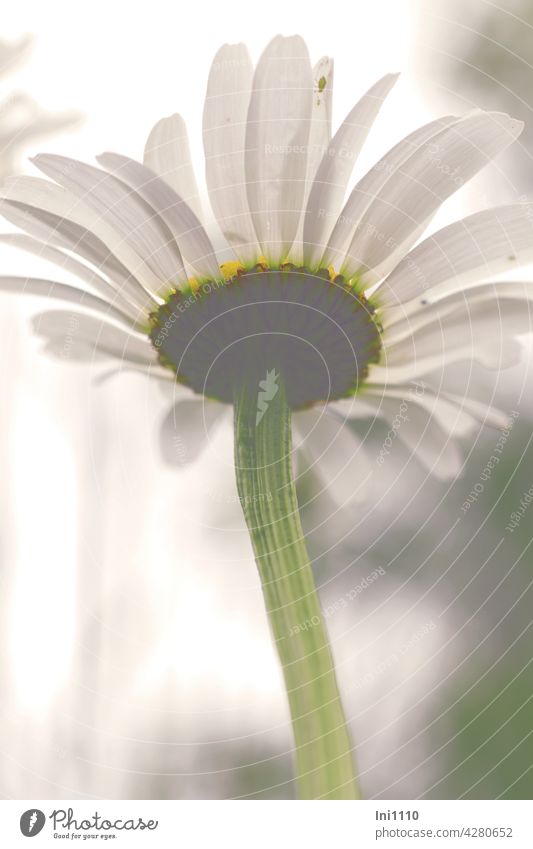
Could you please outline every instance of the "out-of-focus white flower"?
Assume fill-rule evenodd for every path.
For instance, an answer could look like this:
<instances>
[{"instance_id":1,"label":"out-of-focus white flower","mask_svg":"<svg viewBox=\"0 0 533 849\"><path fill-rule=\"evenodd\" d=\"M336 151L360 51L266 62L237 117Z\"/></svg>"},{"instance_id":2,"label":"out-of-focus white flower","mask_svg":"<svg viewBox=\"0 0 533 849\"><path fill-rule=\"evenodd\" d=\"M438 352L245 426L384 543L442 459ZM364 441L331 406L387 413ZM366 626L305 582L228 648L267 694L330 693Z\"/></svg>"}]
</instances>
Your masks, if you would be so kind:
<instances>
[{"instance_id":1,"label":"out-of-focus white flower","mask_svg":"<svg viewBox=\"0 0 533 849\"><path fill-rule=\"evenodd\" d=\"M516 337L530 329L529 305L533 290L522 283L486 283L493 276L533 257L533 204L523 203L482 211L449 226L417 243L441 204L519 136L523 124L502 113L475 111L462 117L446 116L422 126L398 143L345 196L352 169L379 109L397 79L387 74L362 97L331 136L332 60L325 56L312 68L303 39L277 37L269 44L254 70L245 45L225 46L217 53L209 76L203 126L208 196L225 241L224 253L216 252L205 226L184 123L179 114L161 120L148 136L143 165L113 152L98 157L100 168L56 155L37 155L34 165L50 179L24 177L6 182L2 212L27 233L3 237L77 274L80 288L38 279L4 279L3 287L73 301L75 309L46 312L35 318L35 331L45 339L46 350L61 356L68 342L70 359L114 358L166 380L176 398L163 427L163 448L170 460L183 461L171 447L179 438L189 460L197 456L210 430L230 413L234 388L249 374L282 373L299 443L341 503L361 493L373 467L349 420L353 417L381 417L429 470L441 478L456 476L462 464L455 438L471 433L483 422L504 427L507 417L483 404L441 392L428 376L438 365L472 359L498 369L515 363L522 351Z\"/></svg>"},{"instance_id":2,"label":"out-of-focus white flower","mask_svg":"<svg viewBox=\"0 0 533 849\"><path fill-rule=\"evenodd\" d=\"M71 110L60 113L49 112L40 107L27 93L14 91L0 99L0 179L14 172L23 148L30 143L74 124L79 120L79 115ZM10 75L25 57L31 45L31 36L25 36L14 42L0 41L0 79Z\"/></svg>"}]
</instances>

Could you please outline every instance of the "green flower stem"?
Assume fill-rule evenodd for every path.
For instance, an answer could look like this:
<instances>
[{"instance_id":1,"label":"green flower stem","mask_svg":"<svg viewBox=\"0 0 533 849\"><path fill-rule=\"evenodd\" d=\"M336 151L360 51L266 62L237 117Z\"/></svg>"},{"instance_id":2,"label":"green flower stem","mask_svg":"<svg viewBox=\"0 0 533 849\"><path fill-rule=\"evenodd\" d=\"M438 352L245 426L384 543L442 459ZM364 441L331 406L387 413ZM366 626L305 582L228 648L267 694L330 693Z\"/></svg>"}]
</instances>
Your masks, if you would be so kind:
<instances>
[{"instance_id":1,"label":"green flower stem","mask_svg":"<svg viewBox=\"0 0 533 849\"><path fill-rule=\"evenodd\" d=\"M235 397L235 460L238 491L249 531L261 580L268 617L283 670L295 738L299 797L303 799L360 799L352 755L352 747L341 703L326 629L318 598L301 525L292 471L291 415L281 384L261 419L256 425L259 389L256 383L242 389Z\"/></svg>"}]
</instances>

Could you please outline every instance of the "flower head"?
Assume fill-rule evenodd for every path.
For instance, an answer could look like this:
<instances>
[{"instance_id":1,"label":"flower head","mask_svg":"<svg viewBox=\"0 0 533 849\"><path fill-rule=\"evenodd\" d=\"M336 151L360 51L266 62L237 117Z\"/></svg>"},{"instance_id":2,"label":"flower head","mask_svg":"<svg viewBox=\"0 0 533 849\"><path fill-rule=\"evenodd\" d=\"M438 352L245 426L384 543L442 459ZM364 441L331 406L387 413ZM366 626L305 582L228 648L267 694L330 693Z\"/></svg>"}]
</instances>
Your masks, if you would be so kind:
<instances>
[{"instance_id":1,"label":"flower head","mask_svg":"<svg viewBox=\"0 0 533 849\"><path fill-rule=\"evenodd\" d=\"M476 111L462 117L448 116L429 122L392 147L346 195L353 167L378 111L397 80L396 74L383 77L363 96L331 136L333 62L325 56L313 68L303 39L277 37L267 46L255 69L243 44L219 49L209 75L203 122L207 190L218 228L209 235L192 166L185 125L177 114L158 122L149 136L142 164L115 153L99 155L97 167L56 155L38 155L33 162L48 179L23 177L6 182L2 213L29 235L13 235L13 241L77 274L80 289L40 280L26 281L26 290L75 301L81 308L71 355L86 360L96 351L175 382L179 408L168 417L166 427L183 426L195 406L181 400L197 393L213 411L208 422L219 420L243 383L252 381L263 394L272 388L268 375L281 374L297 428L306 434L305 447L314 460L324 455L333 492L345 501L369 468L353 430L338 431L347 417L376 415L393 422L403 398L409 395L410 413L397 433L438 476L456 475L461 461L449 437L467 434L481 421L504 425L505 417L485 405L438 392L431 384L431 371L443 363L474 358L490 368L513 364L521 352L515 337L529 329L526 288L520 283L485 284L488 278L533 257L533 205L523 202L477 213L418 241L441 204L519 136L523 124L502 113ZM52 353L61 348L72 310L43 313L35 326ZM22 288L25 282L7 278L3 285ZM423 376L424 391L412 387Z\"/></svg>"}]
</instances>

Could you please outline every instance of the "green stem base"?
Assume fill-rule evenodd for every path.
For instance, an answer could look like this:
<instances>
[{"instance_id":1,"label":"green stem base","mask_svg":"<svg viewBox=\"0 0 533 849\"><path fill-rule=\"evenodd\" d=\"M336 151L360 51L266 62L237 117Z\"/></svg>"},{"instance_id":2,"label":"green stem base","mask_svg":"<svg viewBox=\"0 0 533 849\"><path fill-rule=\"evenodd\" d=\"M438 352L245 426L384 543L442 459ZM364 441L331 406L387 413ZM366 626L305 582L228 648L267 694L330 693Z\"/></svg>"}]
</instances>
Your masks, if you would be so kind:
<instances>
[{"instance_id":1,"label":"green stem base","mask_svg":"<svg viewBox=\"0 0 533 849\"><path fill-rule=\"evenodd\" d=\"M352 754L352 747L340 699L331 652L301 525L292 471L291 415L281 384L257 424L258 388L256 384L244 388L235 397L235 462L238 491L249 531L261 580L268 617L283 670L295 739L299 798L305 799L360 799Z\"/></svg>"}]
</instances>

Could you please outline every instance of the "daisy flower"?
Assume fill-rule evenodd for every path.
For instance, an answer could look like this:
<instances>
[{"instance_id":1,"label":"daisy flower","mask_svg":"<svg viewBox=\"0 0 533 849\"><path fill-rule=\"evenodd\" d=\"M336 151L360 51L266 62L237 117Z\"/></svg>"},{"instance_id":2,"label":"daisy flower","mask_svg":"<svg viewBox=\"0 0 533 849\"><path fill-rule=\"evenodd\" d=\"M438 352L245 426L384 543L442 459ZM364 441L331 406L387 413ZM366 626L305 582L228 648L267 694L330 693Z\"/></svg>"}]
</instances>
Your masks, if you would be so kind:
<instances>
[{"instance_id":1,"label":"daisy flower","mask_svg":"<svg viewBox=\"0 0 533 849\"><path fill-rule=\"evenodd\" d=\"M358 492L372 468L352 427L342 427L351 417L376 415L393 424L406 396L410 407L397 432L429 469L442 478L458 474L461 458L451 437L464 436L484 422L505 425L503 415L479 402L444 393L430 383L430 373L443 364L473 358L490 368L513 364L520 355L519 335L529 330L528 296L523 283L485 283L491 276L533 258L533 205L524 202L478 212L419 241L440 205L518 137L523 124L502 113L478 111L431 121L396 143L346 195L354 164L377 114L398 78L387 74L362 96L332 136L331 127L333 61L325 56L313 68L303 39L275 37L254 68L244 45L225 45L216 55L209 75L203 122L207 191L218 229L207 227L193 170L185 126L179 114L158 121L148 138L142 164L116 152L97 156L98 167L56 155L42 154L32 160L47 179L21 176L4 184L2 214L25 232L3 237L77 275L80 287L39 279L4 278L3 287L74 302L79 308L74 331L71 308L37 315L34 325L49 352L60 354L68 334L71 358L112 357L168 382L177 398L164 426L165 433L183 427L207 433L227 413L234 413L237 484L262 581L269 618L284 671L295 736L299 786L303 798L355 798L358 794L350 741L340 703L332 660L299 520L292 470L292 426L301 445L341 503Z\"/></svg>"}]
</instances>

